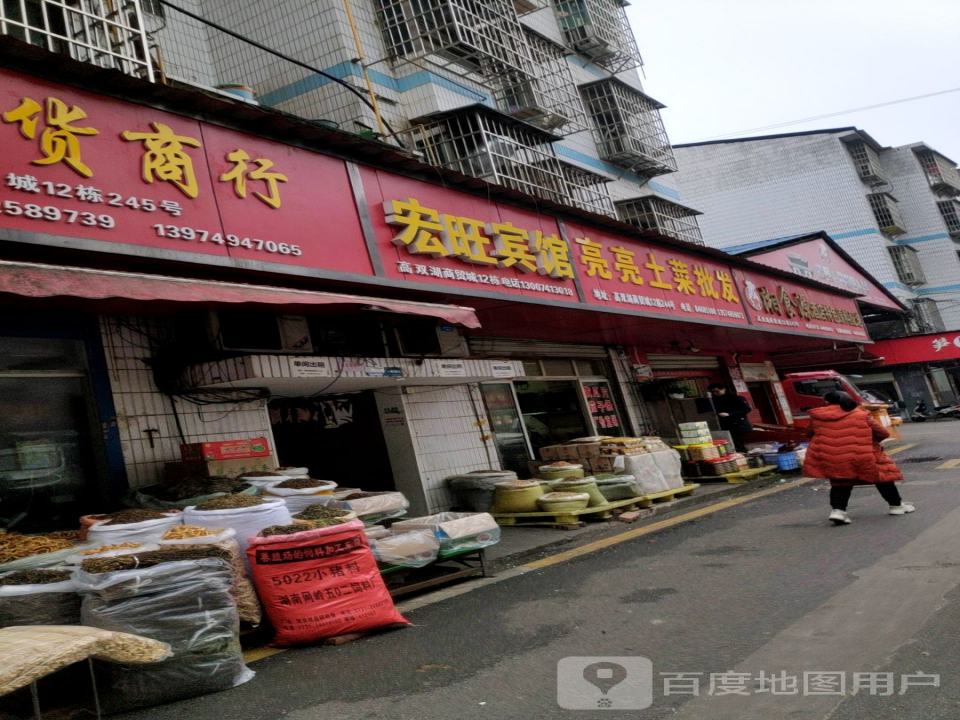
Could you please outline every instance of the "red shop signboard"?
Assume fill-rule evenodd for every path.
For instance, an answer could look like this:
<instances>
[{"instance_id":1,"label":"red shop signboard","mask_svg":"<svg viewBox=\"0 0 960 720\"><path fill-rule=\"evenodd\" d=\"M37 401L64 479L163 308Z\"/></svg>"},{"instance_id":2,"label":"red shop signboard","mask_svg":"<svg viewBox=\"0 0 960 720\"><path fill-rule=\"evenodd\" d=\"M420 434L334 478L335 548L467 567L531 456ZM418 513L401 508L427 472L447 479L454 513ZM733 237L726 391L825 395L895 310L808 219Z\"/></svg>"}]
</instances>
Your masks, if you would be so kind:
<instances>
[{"instance_id":1,"label":"red shop signboard","mask_svg":"<svg viewBox=\"0 0 960 720\"><path fill-rule=\"evenodd\" d=\"M908 337L877 341L871 348L871 353L877 356L883 357L883 365L894 365L915 363L960 360L960 333L954 332L948 332L939 334Z\"/></svg>"},{"instance_id":2,"label":"red shop signboard","mask_svg":"<svg viewBox=\"0 0 960 720\"><path fill-rule=\"evenodd\" d=\"M868 336L855 299L805 287L793 282L756 273L736 270L734 274L743 297L745 307L751 324L760 328L773 329L849 341L867 341Z\"/></svg>"},{"instance_id":3,"label":"red shop signboard","mask_svg":"<svg viewBox=\"0 0 960 720\"><path fill-rule=\"evenodd\" d=\"M0 70L0 138L4 151L0 164L0 221L3 227L55 236L68 236L235 260L285 264L363 274L372 274L345 165L342 161L147 107L131 104Z\"/></svg>"}]
</instances>

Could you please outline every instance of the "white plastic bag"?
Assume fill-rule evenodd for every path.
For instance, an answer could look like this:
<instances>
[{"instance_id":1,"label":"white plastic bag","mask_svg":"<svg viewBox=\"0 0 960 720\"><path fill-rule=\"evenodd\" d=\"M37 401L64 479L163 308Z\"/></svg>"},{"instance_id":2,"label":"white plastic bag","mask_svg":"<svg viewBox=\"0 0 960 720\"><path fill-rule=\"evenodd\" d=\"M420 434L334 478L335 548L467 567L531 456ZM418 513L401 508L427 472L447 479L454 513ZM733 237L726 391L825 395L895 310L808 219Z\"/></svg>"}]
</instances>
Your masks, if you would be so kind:
<instances>
[{"instance_id":1,"label":"white plastic bag","mask_svg":"<svg viewBox=\"0 0 960 720\"><path fill-rule=\"evenodd\" d=\"M364 521L370 523L376 522L381 519L402 516L409 506L409 502L403 494L395 491L377 492L366 492L362 491L348 495L341 500L335 502L333 506L354 511Z\"/></svg>"},{"instance_id":2,"label":"white plastic bag","mask_svg":"<svg viewBox=\"0 0 960 720\"><path fill-rule=\"evenodd\" d=\"M184 524L201 526L211 528L229 528L235 531L236 539L241 551L241 556L245 557L249 539L255 536L263 528L274 525L286 525L292 523L292 517L284 501L278 498L258 505L236 508L212 510L199 510L195 507L188 507L183 512Z\"/></svg>"},{"instance_id":3,"label":"white plastic bag","mask_svg":"<svg viewBox=\"0 0 960 720\"><path fill-rule=\"evenodd\" d=\"M331 491L337 489L337 483L330 481L321 481L325 485L308 488L284 488L278 487L279 483L272 483L263 489L265 497L279 497L284 500L291 514L297 514L307 507L314 504L326 504L331 495Z\"/></svg>"},{"instance_id":4,"label":"white plastic bag","mask_svg":"<svg viewBox=\"0 0 960 720\"><path fill-rule=\"evenodd\" d=\"M380 539L370 540L371 547L378 562L397 566L418 568L423 567L436 560L440 547L440 542L433 532L426 530L417 530L391 535Z\"/></svg>"},{"instance_id":5,"label":"white plastic bag","mask_svg":"<svg viewBox=\"0 0 960 720\"><path fill-rule=\"evenodd\" d=\"M665 485L665 489L677 489L682 487L684 483L682 476L682 462L680 454L671 448L651 453L651 456L663 476Z\"/></svg>"},{"instance_id":6,"label":"white plastic bag","mask_svg":"<svg viewBox=\"0 0 960 720\"><path fill-rule=\"evenodd\" d=\"M93 559L116 557L124 555L135 554L157 550L160 546L155 542L153 543L141 543L132 548L124 548L95 553L90 554L86 554L79 552L67 558L65 562L69 565L80 565L84 560ZM97 546L87 549L90 550L95 550Z\"/></svg>"},{"instance_id":7,"label":"white plastic bag","mask_svg":"<svg viewBox=\"0 0 960 720\"><path fill-rule=\"evenodd\" d=\"M500 541L501 529L491 514L484 513L442 512L433 515L399 521L391 526L392 533L401 533L421 530L431 532L439 540L441 552L447 554L481 549L495 544Z\"/></svg>"},{"instance_id":8,"label":"white plastic bag","mask_svg":"<svg viewBox=\"0 0 960 720\"><path fill-rule=\"evenodd\" d=\"M658 493L670 489L664 476L654 458L655 453L645 453L643 454L622 456L626 474L633 475L643 495Z\"/></svg>"},{"instance_id":9,"label":"white plastic bag","mask_svg":"<svg viewBox=\"0 0 960 720\"><path fill-rule=\"evenodd\" d=\"M109 524L106 520L95 523L88 528L86 540L96 546L120 544L129 542L144 543L157 540L170 528L181 523L181 513L177 512L164 517L134 523L118 524Z\"/></svg>"}]
</instances>

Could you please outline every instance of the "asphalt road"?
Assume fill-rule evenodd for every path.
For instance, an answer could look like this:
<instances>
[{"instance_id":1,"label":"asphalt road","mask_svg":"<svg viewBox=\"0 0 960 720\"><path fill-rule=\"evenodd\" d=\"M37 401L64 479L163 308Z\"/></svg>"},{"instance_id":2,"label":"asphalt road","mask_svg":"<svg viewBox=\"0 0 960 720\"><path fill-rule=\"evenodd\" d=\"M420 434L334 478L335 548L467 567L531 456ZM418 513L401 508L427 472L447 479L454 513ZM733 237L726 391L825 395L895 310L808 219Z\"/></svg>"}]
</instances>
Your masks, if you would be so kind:
<instances>
[{"instance_id":1,"label":"asphalt road","mask_svg":"<svg viewBox=\"0 0 960 720\"><path fill-rule=\"evenodd\" d=\"M567 657L646 657L652 662L653 706L630 712L630 718L715 720L861 718L934 720L960 717L960 688L955 659L960 651L960 485L960 446L960 421L907 426L897 456L908 476L902 492L919 507L915 514L892 518L874 489L856 489L850 508L852 526L829 526L826 485L819 483L783 485L783 491L581 557L519 574L508 573L456 596L437 595L407 614L414 626L341 646L288 651L253 664L257 678L234 690L122 717L154 720L403 719L615 718L606 710L569 711L557 705L557 663ZM605 696L617 709L642 690L643 672L626 662L632 673ZM567 661L576 667L563 683L570 692L583 685L582 661ZM577 699L595 706L604 696L590 684ZM837 692L842 676L847 695Z\"/></svg>"}]
</instances>

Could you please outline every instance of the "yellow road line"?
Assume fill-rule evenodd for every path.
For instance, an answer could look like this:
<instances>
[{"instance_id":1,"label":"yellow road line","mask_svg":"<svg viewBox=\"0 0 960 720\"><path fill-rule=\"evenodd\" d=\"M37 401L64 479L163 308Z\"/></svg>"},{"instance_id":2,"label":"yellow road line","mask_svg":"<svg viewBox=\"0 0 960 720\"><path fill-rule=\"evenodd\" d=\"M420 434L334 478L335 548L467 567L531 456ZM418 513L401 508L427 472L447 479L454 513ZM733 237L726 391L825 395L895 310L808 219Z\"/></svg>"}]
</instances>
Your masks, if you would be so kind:
<instances>
[{"instance_id":1,"label":"yellow road line","mask_svg":"<svg viewBox=\"0 0 960 720\"><path fill-rule=\"evenodd\" d=\"M244 661L247 663L252 663L280 653L286 650L283 648L261 647L247 650L243 653Z\"/></svg>"},{"instance_id":2,"label":"yellow road line","mask_svg":"<svg viewBox=\"0 0 960 720\"><path fill-rule=\"evenodd\" d=\"M523 565L524 569L533 570L545 568L647 535L761 498L788 490L810 482L811 478L769 488L757 492L722 501L670 518L606 538Z\"/></svg>"},{"instance_id":3,"label":"yellow road line","mask_svg":"<svg viewBox=\"0 0 960 720\"><path fill-rule=\"evenodd\" d=\"M952 459L945 462L935 469L941 470L952 469L956 469L960 468L960 459Z\"/></svg>"},{"instance_id":4,"label":"yellow road line","mask_svg":"<svg viewBox=\"0 0 960 720\"><path fill-rule=\"evenodd\" d=\"M888 455L895 455L918 446L918 443L909 443L904 445L898 446L886 451Z\"/></svg>"}]
</instances>

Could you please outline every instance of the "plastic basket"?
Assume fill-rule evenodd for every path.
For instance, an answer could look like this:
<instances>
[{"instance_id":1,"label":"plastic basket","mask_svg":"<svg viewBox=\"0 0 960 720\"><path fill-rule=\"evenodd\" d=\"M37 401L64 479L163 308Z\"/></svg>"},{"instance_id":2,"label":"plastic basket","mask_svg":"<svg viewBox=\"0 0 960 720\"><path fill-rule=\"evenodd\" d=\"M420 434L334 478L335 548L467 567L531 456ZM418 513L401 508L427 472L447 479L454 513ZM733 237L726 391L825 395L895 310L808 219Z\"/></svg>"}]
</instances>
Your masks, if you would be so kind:
<instances>
[{"instance_id":1,"label":"plastic basket","mask_svg":"<svg viewBox=\"0 0 960 720\"><path fill-rule=\"evenodd\" d=\"M799 459L795 451L789 451L787 452L779 453L777 457L777 466L780 471L787 471L799 469L800 465Z\"/></svg>"}]
</instances>

